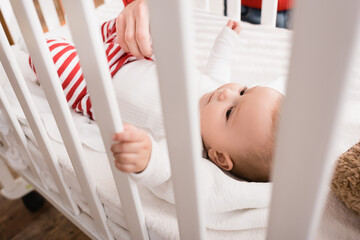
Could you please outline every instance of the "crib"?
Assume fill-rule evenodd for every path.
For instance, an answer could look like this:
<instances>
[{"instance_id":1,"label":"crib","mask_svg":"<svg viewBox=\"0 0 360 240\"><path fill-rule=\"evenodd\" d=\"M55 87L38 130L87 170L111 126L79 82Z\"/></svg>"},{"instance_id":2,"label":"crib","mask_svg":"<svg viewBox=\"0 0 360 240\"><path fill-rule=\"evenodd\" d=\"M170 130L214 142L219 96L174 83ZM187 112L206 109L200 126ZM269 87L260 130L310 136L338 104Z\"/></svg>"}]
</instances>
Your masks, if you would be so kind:
<instances>
[{"instance_id":1,"label":"crib","mask_svg":"<svg viewBox=\"0 0 360 240\"><path fill-rule=\"evenodd\" d=\"M44 40L44 35L32 1L18 0L1 0L0 8L15 43L23 39L37 69L37 74L59 130L63 144L55 143L50 139L46 124L33 99L33 92L24 78L23 73L2 28L0 32L0 60L4 71L1 76L3 82L8 80L21 106L26 121L20 119L15 113L6 88L0 88L1 120L5 126L1 132L0 182L3 186L1 193L6 197L12 199L20 198L34 189L38 192L92 239L264 239L318 239L317 234L327 195L326 187L330 181L333 169L332 161L339 153L334 146L346 93L352 86L349 80L359 52L357 47L360 3L355 0L343 2L340 6L337 1L297 1L295 17L294 35L275 28L277 0L263 0L261 26L250 26L249 32L259 29L259 37L274 34L274 40L292 41L292 45L284 43L291 53L289 66L285 65L283 69L289 69L285 100L282 110L273 172L270 215L258 215L267 222L261 233L255 231L221 235L206 230L208 214L204 207L199 174L195 170L199 168L197 160L201 154L201 143L197 108L191 103L195 97L191 82L194 59L194 38L190 30L192 17L207 21L221 21L227 17L211 14L214 1L198 0L193 2L176 0L171 1L149 0L151 33L156 60L168 147L171 163L175 208L170 210L164 205L164 211L173 211L175 235L164 235L161 223L148 220L152 207L140 200L138 187L129 176L116 170L110 149L112 134L122 130L122 122L101 42L99 33L94 26L103 19L94 17L102 8L107 14L116 16L122 8L122 1L108 0L95 11L94 3L89 0L63 0L67 22L78 51L97 118L97 126L107 154L99 155L91 152L93 158L105 157L109 175L104 181L93 178L89 163L89 152L84 150L74 116L69 109ZM53 1L39 0L49 32L60 27ZM240 0L227 0L228 17L240 19ZM6 166L9 161L26 163L26 167L16 169L20 177L14 180ZM73 176L59 165L59 151L69 156L69 168L74 170ZM114 208L110 208L99 184L116 195ZM110 211L122 216L121 224L116 225L111 219ZM71 192L77 186L83 196L81 200ZM47 178L39 161L41 157L47 169ZM48 182L48 174L52 177L53 187ZM178 56L172 61L168 61L168 56ZM338 34L332 34L335 28ZM85 206L78 202L86 202ZM113 182L108 186L109 179Z\"/></svg>"}]
</instances>

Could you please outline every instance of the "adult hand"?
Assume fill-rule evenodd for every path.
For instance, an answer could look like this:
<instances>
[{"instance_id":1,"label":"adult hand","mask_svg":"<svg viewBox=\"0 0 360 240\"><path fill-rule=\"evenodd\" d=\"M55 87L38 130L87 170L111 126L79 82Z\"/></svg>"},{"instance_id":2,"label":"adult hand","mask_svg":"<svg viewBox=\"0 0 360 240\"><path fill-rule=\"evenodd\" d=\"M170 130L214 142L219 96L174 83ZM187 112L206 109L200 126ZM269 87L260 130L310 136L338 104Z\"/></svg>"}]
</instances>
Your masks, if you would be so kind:
<instances>
[{"instance_id":1,"label":"adult hand","mask_svg":"<svg viewBox=\"0 0 360 240\"><path fill-rule=\"evenodd\" d=\"M149 28L149 13L147 4L145 0L135 0L127 5L123 11L119 15L116 20L117 37L117 41L124 50L125 52L129 52L133 55L138 58L151 57L153 51L152 50L150 33Z\"/></svg>"}]
</instances>

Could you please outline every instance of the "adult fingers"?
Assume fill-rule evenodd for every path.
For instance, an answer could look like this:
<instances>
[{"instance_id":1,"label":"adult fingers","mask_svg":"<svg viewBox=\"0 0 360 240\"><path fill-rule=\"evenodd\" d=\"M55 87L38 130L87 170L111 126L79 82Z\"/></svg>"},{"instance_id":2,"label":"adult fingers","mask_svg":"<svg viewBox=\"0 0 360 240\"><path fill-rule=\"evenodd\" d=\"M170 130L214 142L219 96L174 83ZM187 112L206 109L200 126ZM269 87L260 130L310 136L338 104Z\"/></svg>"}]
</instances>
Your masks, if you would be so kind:
<instances>
[{"instance_id":1,"label":"adult fingers","mask_svg":"<svg viewBox=\"0 0 360 240\"><path fill-rule=\"evenodd\" d=\"M117 42L119 43L121 47L125 52L129 52L129 48L126 43L125 38L125 32L126 26L125 17L121 14L117 17L116 22Z\"/></svg>"},{"instance_id":2,"label":"adult fingers","mask_svg":"<svg viewBox=\"0 0 360 240\"><path fill-rule=\"evenodd\" d=\"M152 53L151 39L149 29L149 16L146 8L144 7L139 9L139 13L136 18L136 41L138 45L140 51L142 55L147 57L151 57Z\"/></svg>"},{"instance_id":3,"label":"adult fingers","mask_svg":"<svg viewBox=\"0 0 360 240\"><path fill-rule=\"evenodd\" d=\"M125 41L129 49L129 52L136 57L140 59L144 57L143 56L140 51L137 43L135 35L136 31L135 27L136 27L135 19L130 16L128 16L126 23L127 21L125 32Z\"/></svg>"}]
</instances>

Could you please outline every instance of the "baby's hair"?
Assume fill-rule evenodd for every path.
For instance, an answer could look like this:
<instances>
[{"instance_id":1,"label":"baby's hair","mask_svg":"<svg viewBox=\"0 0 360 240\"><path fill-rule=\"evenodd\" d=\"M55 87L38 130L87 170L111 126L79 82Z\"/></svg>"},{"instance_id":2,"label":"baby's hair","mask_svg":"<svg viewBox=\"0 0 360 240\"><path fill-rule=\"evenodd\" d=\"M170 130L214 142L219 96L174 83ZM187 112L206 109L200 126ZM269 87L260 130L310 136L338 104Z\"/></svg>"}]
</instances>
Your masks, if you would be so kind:
<instances>
[{"instance_id":1,"label":"baby's hair","mask_svg":"<svg viewBox=\"0 0 360 240\"><path fill-rule=\"evenodd\" d=\"M268 159L269 162L268 163L270 167L268 175L270 175L270 172L273 160L274 154L275 145L278 133L278 128L279 124L280 114L282 104L283 96L280 96L277 100L275 104L274 108L272 112L271 119L272 117L272 123L270 137L270 156Z\"/></svg>"},{"instance_id":2,"label":"baby's hair","mask_svg":"<svg viewBox=\"0 0 360 240\"><path fill-rule=\"evenodd\" d=\"M283 97L281 96L276 102L271 115L272 123L270 132L264 146L260 146L255 149L250 149L244 153L233 158L234 167L230 172L236 176L245 180L259 182L266 182L270 180L270 172L272 165L273 158L278 126L280 111Z\"/></svg>"}]
</instances>

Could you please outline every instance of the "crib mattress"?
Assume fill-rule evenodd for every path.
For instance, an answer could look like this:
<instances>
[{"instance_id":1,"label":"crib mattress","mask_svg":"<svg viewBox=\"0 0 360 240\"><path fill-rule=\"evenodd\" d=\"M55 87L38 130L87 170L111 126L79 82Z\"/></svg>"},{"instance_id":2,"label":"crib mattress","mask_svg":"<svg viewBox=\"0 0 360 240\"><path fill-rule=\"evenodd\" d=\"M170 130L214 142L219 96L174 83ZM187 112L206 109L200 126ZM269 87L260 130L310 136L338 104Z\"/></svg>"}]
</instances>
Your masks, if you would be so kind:
<instances>
[{"instance_id":1,"label":"crib mattress","mask_svg":"<svg viewBox=\"0 0 360 240\"><path fill-rule=\"evenodd\" d=\"M261 26L256 26L244 23L243 28L232 66L233 81L244 84L251 85L255 82L260 85L270 85L284 89L290 53L292 31L280 29L273 29ZM117 194L115 185L112 181L111 172L105 154L98 149L94 149L85 145L84 148L87 161L101 201L104 205L107 216L109 228L117 239L130 239L127 230L127 226ZM157 197L150 191L145 188L139 187L139 191L144 211L146 222L151 239L178 239L178 231L175 208L171 203ZM338 238L355 239L360 235L360 218L347 209L335 198L330 193L318 234L318 239L340 239ZM201 70L205 65L213 43L218 33L228 20L224 17L217 16L199 11L194 11L195 39L195 54L197 67ZM343 130L338 137L339 143L336 150L339 154L355 143L360 133L360 107L359 100L360 92L359 69L355 70L351 89L342 121ZM216 224L207 222L207 239L265 239L265 226L261 224L256 227L246 227L240 228L232 227L225 223L220 222ZM66 181L76 202L84 213L91 214L84 198L63 144L50 135L53 145L59 158L59 162ZM113 1L97 10L99 22L104 21L116 16L122 5ZM35 142L31 141L29 148L41 166L45 165ZM48 180L50 188L57 191L49 172L45 167L41 172ZM260 222L266 222L267 216L267 209L260 209L256 215ZM223 216L228 222L235 221L240 212L234 211ZM63 28L57 32L49 34L67 35L66 29ZM29 138L33 139L31 132L25 124L24 129ZM30 70L25 77L29 80L35 80Z\"/></svg>"}]
</instances>

